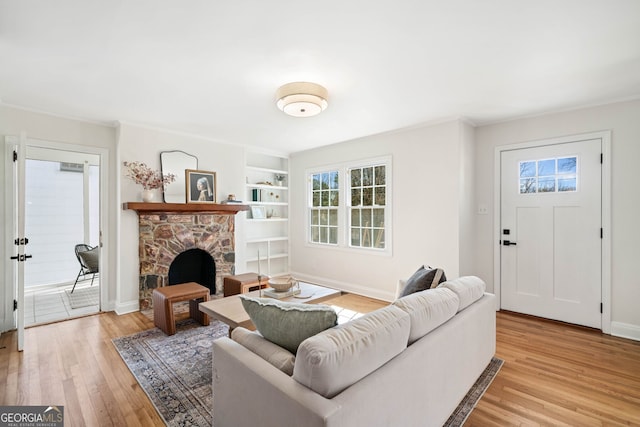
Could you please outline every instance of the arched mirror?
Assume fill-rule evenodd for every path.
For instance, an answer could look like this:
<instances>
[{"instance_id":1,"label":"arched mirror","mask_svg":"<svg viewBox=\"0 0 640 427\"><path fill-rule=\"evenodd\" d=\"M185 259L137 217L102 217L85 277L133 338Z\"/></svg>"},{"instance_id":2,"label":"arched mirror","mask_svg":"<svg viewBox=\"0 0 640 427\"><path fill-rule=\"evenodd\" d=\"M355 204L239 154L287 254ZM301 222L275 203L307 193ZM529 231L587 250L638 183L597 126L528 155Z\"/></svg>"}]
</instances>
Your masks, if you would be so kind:
<instances>
[{"instance_id":1,"label":"arched mirror","mask_svg":"<svg viewBox=\"0 0 640 427\"><path fill-rule=\"evenodd\" d=\"M163 192L164 203L186 203L186 195L185 170L190 169L198 169L198 159L194 156L179 150L165 151L160 153L161 167L162 174L174 174L176 178L175 181L167 185Z\"/></svg>"}]
</instances>

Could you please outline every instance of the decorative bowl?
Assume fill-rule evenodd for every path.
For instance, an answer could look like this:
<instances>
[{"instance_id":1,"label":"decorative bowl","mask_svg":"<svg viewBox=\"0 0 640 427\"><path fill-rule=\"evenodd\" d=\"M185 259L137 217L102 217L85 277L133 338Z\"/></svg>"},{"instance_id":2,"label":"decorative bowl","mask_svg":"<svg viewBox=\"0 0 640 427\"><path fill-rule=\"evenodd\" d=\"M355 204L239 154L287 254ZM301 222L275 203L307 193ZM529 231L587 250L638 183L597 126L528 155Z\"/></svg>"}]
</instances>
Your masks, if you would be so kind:
<instances>
[{"instance_id":1,"label":"decorative bowl","mask_svg":"<svg viewBox=\"0 0 640 427\"><path fill-rule=\"evenodd\" d=\"M270 278L268 282L269 286L270 286L277 292L283 292L287 291L292 288L293 282L292 277L280 277L278 278Z\"/></svg>"}]
</instances>

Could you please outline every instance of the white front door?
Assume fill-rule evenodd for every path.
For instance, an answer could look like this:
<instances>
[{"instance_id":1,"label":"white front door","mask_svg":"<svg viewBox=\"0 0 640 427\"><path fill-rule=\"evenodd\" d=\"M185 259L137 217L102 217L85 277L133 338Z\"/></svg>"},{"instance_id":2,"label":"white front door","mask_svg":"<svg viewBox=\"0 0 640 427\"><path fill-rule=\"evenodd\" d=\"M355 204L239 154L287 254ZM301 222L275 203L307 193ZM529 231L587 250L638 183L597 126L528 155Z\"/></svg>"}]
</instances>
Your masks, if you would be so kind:
<instances>
[{"instance_id":1,"label":"white front door","mask_svg":"<svg viewBox=\"0 0 640 427\"><path fill-rule=\"evenodd\" d=\"M510 150L501 152L501 212L500 225L501 307L504 309L601 329L602 275L602 190L601 165L602 139L592 139L544 146Z\"/></svg>"}]
</instances>

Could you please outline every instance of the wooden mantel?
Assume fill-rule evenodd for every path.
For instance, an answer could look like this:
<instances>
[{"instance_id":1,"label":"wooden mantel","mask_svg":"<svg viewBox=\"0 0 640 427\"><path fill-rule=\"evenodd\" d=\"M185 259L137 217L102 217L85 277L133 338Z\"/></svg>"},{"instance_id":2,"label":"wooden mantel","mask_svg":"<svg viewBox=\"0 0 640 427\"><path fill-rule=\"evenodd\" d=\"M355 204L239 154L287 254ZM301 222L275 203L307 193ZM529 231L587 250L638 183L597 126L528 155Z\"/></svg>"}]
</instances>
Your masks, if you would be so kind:
<instances>
[{"instance_id":1,"label":"wooden mantel","mask_svg":"<svg viewBox=\"0 0 640 427\"><path fill-rule=\"evenodd\" d=\"M126 202L122 204L124 210L134 210L139 213L175 213L179 214L198 213L209 213L223 215L234 215L241 211L248 211L250 206L242 204L221 204L199 203L155 203L133 202Z\"/></svg>"}]
</instances>

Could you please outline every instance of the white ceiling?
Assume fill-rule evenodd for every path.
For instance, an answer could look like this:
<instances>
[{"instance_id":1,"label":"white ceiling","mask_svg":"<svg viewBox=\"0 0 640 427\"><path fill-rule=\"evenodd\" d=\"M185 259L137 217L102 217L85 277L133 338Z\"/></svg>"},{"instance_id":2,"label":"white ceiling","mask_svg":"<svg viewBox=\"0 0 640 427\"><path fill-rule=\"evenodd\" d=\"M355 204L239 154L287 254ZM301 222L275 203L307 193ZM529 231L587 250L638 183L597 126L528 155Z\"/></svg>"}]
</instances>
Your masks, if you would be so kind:
<instances>
[{"instance_id":1,"label":"white ceiling","mask_svg":"<svg viewBox=\"0 0 640 427\"><path fill-rule=\"evenodd\" d=\"M283 152L293 152L391 130L461 117L483 124L522 116L640 97L640 1L636 0L371 0L367 1L243 0L58 0L54 1L0 0L0 99L3 104L111 124L118 121L188 133L218 141L260 146ZM314 118L291 118L275 108L274 93L279 86L290 81L314 81L329 90L329 108Z\"/></svg>"}]
</instances>

